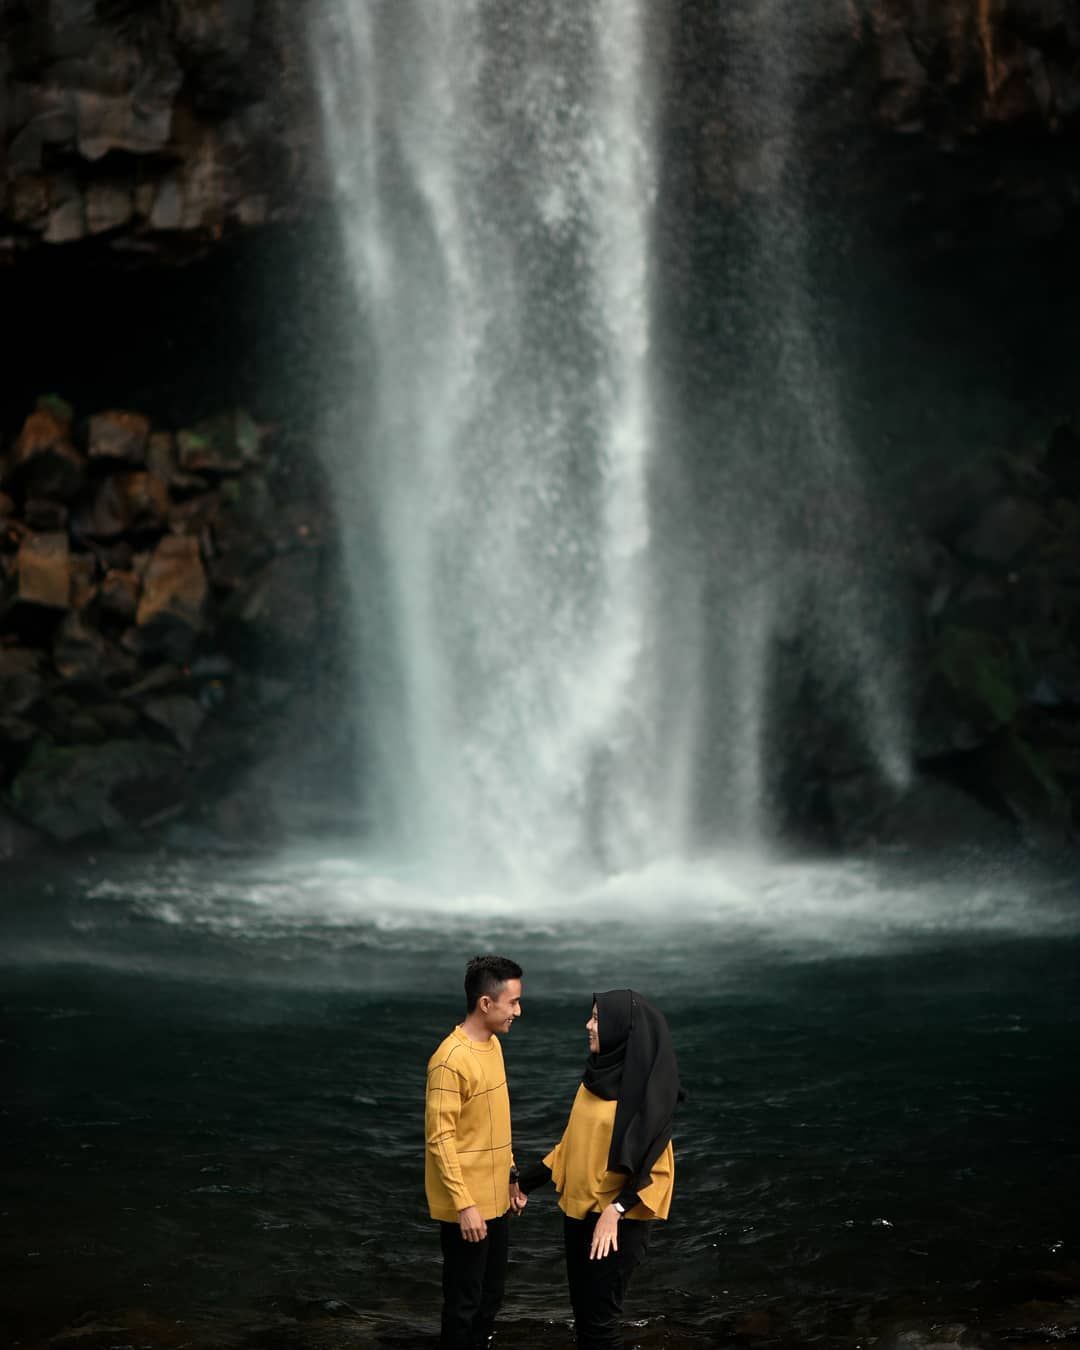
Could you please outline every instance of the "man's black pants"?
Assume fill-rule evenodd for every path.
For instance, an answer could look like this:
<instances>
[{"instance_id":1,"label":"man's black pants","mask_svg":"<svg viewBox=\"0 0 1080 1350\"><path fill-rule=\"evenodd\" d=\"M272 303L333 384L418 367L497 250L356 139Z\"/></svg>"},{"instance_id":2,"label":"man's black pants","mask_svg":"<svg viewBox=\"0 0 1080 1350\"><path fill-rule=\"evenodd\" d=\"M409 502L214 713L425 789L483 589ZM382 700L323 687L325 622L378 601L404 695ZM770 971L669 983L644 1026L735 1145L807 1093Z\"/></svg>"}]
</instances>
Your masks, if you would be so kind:
<instances>
[{"instance_id":1,"label":"man's black pants","mask_svg":"<svg viewBox=\"0 0 1080 1350\"><path fill-rule=\"evenodd\" d=\"M623 1300L632 1275L646 1257L651 1227L650 1221L622 1220L618 1228L618 1250L599 1260L589 1260L589 1251L598 1215L592 1214L580 1220L564 1216L564 1236L568 1283L574 1318L578 1350L622 1350L624 1343L621 1331Z\"/></svg>"},{"instance_id":2,"label":"man's black pants","mask_svg":"<svg viewBox=\"0 0 1080 1350\"><path fill-rule=\"evenodd\" d=\"M487 1220L487 1236L482 1242L472 1243L464 1241L458 1223L440 1222L440 1235L443 1258L443 1304L441 1334L441 1350L484 1350L493 1331L495 1320L503 1298L508 1257L509 1216Z\"/></svg>"}]
</instances>

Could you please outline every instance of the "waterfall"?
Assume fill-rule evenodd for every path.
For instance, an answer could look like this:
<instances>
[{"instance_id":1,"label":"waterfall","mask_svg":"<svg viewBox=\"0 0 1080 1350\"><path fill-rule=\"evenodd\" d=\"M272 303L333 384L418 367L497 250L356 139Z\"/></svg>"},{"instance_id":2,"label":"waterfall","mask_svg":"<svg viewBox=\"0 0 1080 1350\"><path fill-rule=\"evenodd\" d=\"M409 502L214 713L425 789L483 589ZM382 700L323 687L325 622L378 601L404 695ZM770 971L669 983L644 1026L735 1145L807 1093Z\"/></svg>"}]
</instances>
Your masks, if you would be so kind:
<instances>
[{"instance_id":1,"label":"waterfall","mask_svg":"<svg viewBox=\"0 0 1080 1350\"><path fill-rule=\"evenodd\" d=\"M670 635L657 613L661 587L649 500L656 441L651 344L651 229L657 182L648 0L540 0L525 7L480 0L341 0L322 44L327 123L350 266L374 371L361 471L377 501L379 586L359 587L359 641L390 665L372 710L383 830L443 874L516 880L570 877L633 867L684 847L691 703L672 708ZM694 664L694 635L686 631L678 660Z\"/></svg>"},{"instance_id":2,"label":"waterfall","mask_svg":"<svg viewBox=\"0 0 1080 1350\"><path fill-rule=\"evenodd\" d=\"M782 512L768 519L769 491L755 504L734 493L717 526L705 517L681 465L657 380L654 225L659 183L659 94L666 16L651 0L453 0L327 0L317 44L318 76L356 319L357 377L351 425L328 434L354 589L374 832L389 848L454 882L569 884L687 855L703 817L702 796L722 806L712 835L757 837L767 797L768 666L779 593L720 561L727 582L717 585L715 530L752 561L765 549L771 570L786 547ZM779 378L816 382L796 306L788 305L784 331L796 333ZM734 421L729 439L736 472L748 454ZM721 595L720 645L708 625Z\"/></svg>"}]
</instances>

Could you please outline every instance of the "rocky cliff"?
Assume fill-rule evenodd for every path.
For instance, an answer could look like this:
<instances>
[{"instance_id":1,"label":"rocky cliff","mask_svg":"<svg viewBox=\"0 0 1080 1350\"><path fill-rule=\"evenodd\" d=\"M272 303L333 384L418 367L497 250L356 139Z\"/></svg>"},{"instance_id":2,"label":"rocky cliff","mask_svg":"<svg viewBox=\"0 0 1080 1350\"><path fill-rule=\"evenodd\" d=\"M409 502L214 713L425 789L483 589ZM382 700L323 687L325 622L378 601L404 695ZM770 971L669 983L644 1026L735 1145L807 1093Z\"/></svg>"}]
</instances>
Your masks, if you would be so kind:
<instances>
[{"instance_id":1,"label":"rocky cliff","mask_svg":"<svg viewBox=\"0 0 1080 1350\"><path fill-rule=\"evenodd\" d=\"M318 0L9 0L0 19L0 250L99 238L115 249L167 252L218 239L227 232L299 216L325 193L317 100L310 71L310 50ZM889 154L948 162L944 177L966 177L1009 202L1028 228L1051 233L1080 199L1080 169L1070 149L1080 127L1080 13L1066 0L818 0L799 59L800 118L817 137L816 171L827 177L843 141L877 132ZM677 2L671 123L698 145L699 189L720 199L769 187L772 156L767 138L736 137L738 81L731 79L730 58L753 5ZM847 190L860 193L867 183L849 175ZM943 173L925 168L940 187Z\"/></svg>"},{"instance_id":2,"label":"rocky cliff","mask_svg":"<svg viewBox=\"0 0 1080 1350\"><path fill-rule=\"evenodd\" d=\"M335 713L344 703L333 502L318 468L313 427L331 346L310 327L340 288L326 272L328 191L309 50L318 0L10 0L0 11L0 274L22 338L0 398L0 778L9 810L55 839L147 841L207 827L220 838L255 839L321 815L350 780L349 748ZM804 196L863 213L897 257L959 257L973 242L1015 259L1017 250L1068 249L1080 229L1080 11L1065 0L820 0L783 78L798 137L795 164L776 151L773 120L747 117L737 55L761 7L753 0L675 2L664 132L678 149L672 212L729 218L794 175ZM1044 842L1068 838L1080 807L1080 644L1077 437L1058 398L1057 430L1019 445L994 430L976 462L920 462L903 563L913 614L917 754L924 770ZM909 827L868 807L867 780L821 725L796 768L791 814L844 844ZM252 278L269 272L280 298L274 315L251 303ZM34 403L50 387L78 400L74 411L53 397Z\"/></svg>"},{"instance_id":3,"label":"rocky cliff","mask_svg":"<svg viewBox=\"0 0 1080 1350\"><path fill-rule=\"evenodd\" d=\"M317 178L318 138L306 43L305 4L277 0L169 0L148 4L133 0L18 0L5 6L0 29L0 130L4 187L0 246L10 252L37 242L59 245L100 237L116 249L166 251L216 240L229 230L257 226L302 212Z\"/></svg>"}]
</instances>

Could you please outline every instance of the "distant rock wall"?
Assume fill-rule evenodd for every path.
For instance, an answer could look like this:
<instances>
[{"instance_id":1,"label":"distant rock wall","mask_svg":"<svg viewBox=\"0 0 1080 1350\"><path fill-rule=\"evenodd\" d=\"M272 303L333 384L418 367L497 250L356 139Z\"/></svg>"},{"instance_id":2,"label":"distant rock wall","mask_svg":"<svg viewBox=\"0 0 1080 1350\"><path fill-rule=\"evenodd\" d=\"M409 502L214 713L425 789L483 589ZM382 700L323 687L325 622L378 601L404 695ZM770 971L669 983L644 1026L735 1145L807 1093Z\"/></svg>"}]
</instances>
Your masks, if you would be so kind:
<instances>
[{"instance_id":1,"label":"distant rock wall","mask_svg":"<svg viewBox=\"0 0 1080 1350\"><path fill-rule=\"evenodd\" d=\"M301 212L318 176L318 121L314 115L306 32L309 6L297 0L157 0L36 0L5 5L0 22L0 245L10 250L37 240L56 245L99 236L117 247L155 252L212 241L229 229L255 226Z\"/></svg>"},{"instance_id":2,"label":"distant rock wall","mask_svg":"<svg viewBox=\"0 0 1080 1350\"><path fill-rule=\"evenodd\" d=\"M0 794L21 824L62 845L102 838L139 847L161 838L176 843L258 843L302 823L305 775L317 774L330 796L336 770L347 761L347 740L324 711L341 695L328 688L341 644L324 503L310 473L299 486L288 466L294 456L275 454L273 429L236 410L175 434L130 411L105 411L78 422L62 399L42 398L0 463Z\"/></svg>"},{"instance_id":3,"label":"distant rock wall","mask_svg":"<svg viewBox=\"0 0 1080 1350\"><path fill-rule=\"evenodd\" d=\"M310 50L319 0L11 0L0 13L0 253L33 244L99 239L114 248L165 255L211 244L225 232L301 215L328 192ZM986 141L998 146L1002 132L1054 147L1080 135L1080 10L1066 0L808 0L813 19L798 75L799 122L820 172L829 174L839 138L871 132L894 140L908 155L963 159ZM721 4L681 0L669 119L675 135L696 142L699 189L721 201L769 188L775 158L767 138L739 137L730 100L742 96L727 59L745 20L749 0ZM985 169L985 188L1015 198L1042 232L1052 231L1080 197L1080 169L1063 153L1048 183L1047 154L1037 169L1007 155L1000 173ZM873 178L856 174L840 181L854 196L873 188Z\"/></svg>"},{"instance_id":4,"label":"distant rock wall","mask_svg":"<svg viewBox=\"0 0 1080 1350\"><path fill-rule=\"evenodd\" d=\"M921 605L923 647L912 664L922 677L914 751L922 765L942 774L1014 820L1022 836L1036 846L1057 846L1076 838L1080 829L1080 428L1062 423L1047 444L1026 455L1002 455L995 461L961 470L939 495L940 514L933 534L912 541L909 558Z\"/></svg>"}]
</instances>

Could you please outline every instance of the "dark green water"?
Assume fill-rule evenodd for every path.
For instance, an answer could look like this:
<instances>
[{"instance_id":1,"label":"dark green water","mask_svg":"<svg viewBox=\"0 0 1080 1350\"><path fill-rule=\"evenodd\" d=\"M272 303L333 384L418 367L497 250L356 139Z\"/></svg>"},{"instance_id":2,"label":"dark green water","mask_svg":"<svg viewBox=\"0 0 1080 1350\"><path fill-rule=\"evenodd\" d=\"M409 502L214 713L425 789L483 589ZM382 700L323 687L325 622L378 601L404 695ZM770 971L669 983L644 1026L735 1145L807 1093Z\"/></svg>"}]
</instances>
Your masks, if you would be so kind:
<instances>
[{"instance_id":1,"label":"dark green water","mask_svg":"<svg viewBox=\"0 0 1080 1350\"><path fill-rule=\"evenodd\" d=\"M668 1011L691 1098L678 1122L676 1204L629 1304L628 1345L809 1344L848 1346L930 1343L960 1323L978 1340L1009 1342L1017 1315L1057 1271L1060 1303L1076 1262L1077 1143L1072 1082L1080 1049L1080 953L1068 886L1007 875L914 882L850 867L730 869L683 880L654 877L625 893L540 902L427 896L358 868L305 861L289 867L135 868L23 879L8 916L2 968L4 1195L0 1225L0 1344L16 1346L433 1346L438 1307L437 1239L422 1205L422 1098L426 1057L457 1015L460 966L475 949L504 949L526 965L525 1015L506 1042L519 1159L549 1146L561 1128L583 1059L583 1025L592 989L632 982ZM570 1345L555 1202L540 1192L514 1230L513 1267L501 1338L513 1347ZM1061 1307L1026 1341L1063 1339Z\"/></svg>"}]
</instances>

